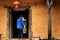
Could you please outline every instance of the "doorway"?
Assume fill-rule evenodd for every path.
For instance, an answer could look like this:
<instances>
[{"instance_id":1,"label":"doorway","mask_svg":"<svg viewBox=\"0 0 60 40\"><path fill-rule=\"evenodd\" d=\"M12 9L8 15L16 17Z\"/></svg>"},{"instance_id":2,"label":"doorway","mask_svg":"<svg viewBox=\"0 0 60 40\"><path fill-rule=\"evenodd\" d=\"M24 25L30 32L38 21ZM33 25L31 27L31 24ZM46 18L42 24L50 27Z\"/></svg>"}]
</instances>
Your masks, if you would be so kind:
<instances>
[{"instance_id":1,"label":"doorway","mask_svg":"<svg viewBox=\"0 0 60 40\"><path fill-rule=\"evenodd\" d=\"M26 28L25 26L26 29L25 34L23 31L23 38L28 38L29 36L29 8L25 8L25 10L20 10L16 11L13 9L11 9L11 18L9 19L13 20L11 22L11 30L12 28L11 32L12 31L11 35L12 33L12 38L20 38L18 36L18 32L19 30L17 28L17 19L21 16L19 15L23 15L23 16L26 20ZM23 9L22 7L21 9Z\"/></svg>"}]
</instances>

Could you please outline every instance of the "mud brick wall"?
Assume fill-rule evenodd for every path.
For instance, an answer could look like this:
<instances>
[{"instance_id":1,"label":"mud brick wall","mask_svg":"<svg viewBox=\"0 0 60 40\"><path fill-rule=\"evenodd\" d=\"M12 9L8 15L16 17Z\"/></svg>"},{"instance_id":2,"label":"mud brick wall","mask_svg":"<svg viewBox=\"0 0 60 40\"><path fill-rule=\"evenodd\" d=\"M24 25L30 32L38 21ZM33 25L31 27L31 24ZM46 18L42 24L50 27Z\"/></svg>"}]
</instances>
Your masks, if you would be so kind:
<instances>
[{"instance_id":1,"label":"mud brick wall","mask_svg":"<svg viewBox=\"0 0 60 40\"><path fill-rule=\"evenodd\" d=\"M48 37L48 9L46 5L44 4L38 4L40 5L31 6L32 19L32 23L31 28L33 33L33 37L37 37L46 38ZM51 19L52 25L52 37L56 37L56 38L60 37L60 6L58 5L54 5L52 8L51 13L52 21ZM2 6L0 8L0 34L3 34L1 35L2 39L3 40L7 40L7 38L8 38L6 33L7 31L7 9Z\"/></svg>"}]
</instances>

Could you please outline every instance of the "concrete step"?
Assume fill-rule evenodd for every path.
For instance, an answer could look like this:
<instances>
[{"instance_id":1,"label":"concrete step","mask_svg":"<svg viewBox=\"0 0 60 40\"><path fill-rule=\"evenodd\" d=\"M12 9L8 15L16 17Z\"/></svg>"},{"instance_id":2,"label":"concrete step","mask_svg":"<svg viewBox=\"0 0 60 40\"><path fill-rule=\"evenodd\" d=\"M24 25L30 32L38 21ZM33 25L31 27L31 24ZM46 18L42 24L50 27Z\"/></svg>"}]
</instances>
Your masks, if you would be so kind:
<instances>
[{"instance_id":1,"label":"concrete step","mask_svg":"<svg viewBox=\"0 0 60 40\"><path fill-rule=\"evenodd\" d=\"M28 39L24 39L13 38L13 39L10 40L30 40ZM49 40L47 39L31 39L34 40ZM60 40L60 39L51 39L54 40Z\"/></svg>"},{"instance_id":2,"label":"concrete step","mask_svg":"<svg viewBox=\"0 0 60 40\"><path fill-rule=\"evenodd\" d=\"M23 39L13 38L15 39L10 39L13 40L30 40L28 39Z\"/></svg>"}]
</instances>

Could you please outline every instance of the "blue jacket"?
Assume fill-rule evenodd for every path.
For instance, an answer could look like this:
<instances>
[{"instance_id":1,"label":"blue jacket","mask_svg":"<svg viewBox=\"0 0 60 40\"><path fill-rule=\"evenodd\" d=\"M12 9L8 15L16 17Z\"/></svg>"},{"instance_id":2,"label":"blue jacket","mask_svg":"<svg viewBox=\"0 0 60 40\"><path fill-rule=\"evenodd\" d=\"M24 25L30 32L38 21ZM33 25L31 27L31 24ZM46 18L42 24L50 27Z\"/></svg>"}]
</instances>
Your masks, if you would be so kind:
<instances>
[{"instance_id":1,"label":"blue jacket","mask_svg":"<svg viewBox=\"0 0 60 40\"><path fill-rule=\"evenodd\" d=\"M17 28L19 29L23 29L24 25L24 20L22 18L18 18L17 21Z\"/></svg>"}]
</instances>

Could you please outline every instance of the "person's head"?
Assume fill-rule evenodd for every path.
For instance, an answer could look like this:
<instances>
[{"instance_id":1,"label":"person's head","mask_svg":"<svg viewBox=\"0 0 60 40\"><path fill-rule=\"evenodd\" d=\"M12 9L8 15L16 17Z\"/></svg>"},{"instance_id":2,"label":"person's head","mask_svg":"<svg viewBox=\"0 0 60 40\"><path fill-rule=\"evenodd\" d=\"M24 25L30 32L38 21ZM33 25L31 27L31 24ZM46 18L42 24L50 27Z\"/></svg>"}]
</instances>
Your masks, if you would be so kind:
<instances>
[{"instance_id":1,"label":"person's head","mask_svg":"<svg viewBox=\"0 0 60 40\"><path fill-rule=\"evenodd\" d=\"M23 15L20 15L20 17L23 17Z\"/></svg>"}]
</instances>

